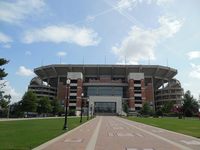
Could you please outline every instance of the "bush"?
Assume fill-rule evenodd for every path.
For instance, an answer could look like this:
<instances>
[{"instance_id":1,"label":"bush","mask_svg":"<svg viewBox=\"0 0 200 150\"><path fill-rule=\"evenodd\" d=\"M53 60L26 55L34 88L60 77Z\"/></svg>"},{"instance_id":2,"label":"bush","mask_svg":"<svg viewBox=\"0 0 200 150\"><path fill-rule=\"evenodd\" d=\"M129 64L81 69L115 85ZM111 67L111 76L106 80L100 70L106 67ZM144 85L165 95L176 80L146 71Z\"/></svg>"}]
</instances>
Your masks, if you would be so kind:
<instances>
[{"instance_id":1,"label":"bush","mask_svg":"<svg viewBox=\"0 0 200 150\"><path fill-rule=\"evenodd\" d=\"M163 116L163 112L159 109L158 109L155 114L155 116L160 117L158 116Z\"/></svg>"},{"instance_id":2,"label":"bush","mask_svg":"<svg viewBox=\"0 0 200 150\"><path fill-rule=\"evenodd\" d=\"M70 117L71 116L75 116L76 114L76 110L74 109L70 109L68 113Z\"/></svg>"}]
</instances>

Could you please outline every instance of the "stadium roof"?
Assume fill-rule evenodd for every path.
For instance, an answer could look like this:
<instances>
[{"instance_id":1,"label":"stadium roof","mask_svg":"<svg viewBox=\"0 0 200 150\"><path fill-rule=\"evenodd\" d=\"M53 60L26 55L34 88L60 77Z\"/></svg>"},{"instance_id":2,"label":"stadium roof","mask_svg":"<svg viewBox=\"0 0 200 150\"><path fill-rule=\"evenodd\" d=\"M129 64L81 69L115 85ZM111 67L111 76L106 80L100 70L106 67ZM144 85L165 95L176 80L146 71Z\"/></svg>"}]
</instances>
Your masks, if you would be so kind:
<instances>
[{"instance_id":1,"label":"stadium roof","mask_svg":"<svg viewBox=\"0 0 200 150\"><path fill-rule=\"evenodd\" d=\"M145 78L153 78L156 88L158 88L161 84L162 86L162 82L166 82L173 78L177 73L176 69L164 66L156 65L116 65L96 64L89 64L91 65L85 64L51 64L53 65L42 66L34 69L35 74L39 76L41 79L54 78L59 76L60 77L65 77L67 76L67 72L82 72L84 76L85 77L90 76L88 77L106 75L111 75L114 77L127 77L130 71L131 72L143 72L145 76Z\"/></svg>"}]
</instances>

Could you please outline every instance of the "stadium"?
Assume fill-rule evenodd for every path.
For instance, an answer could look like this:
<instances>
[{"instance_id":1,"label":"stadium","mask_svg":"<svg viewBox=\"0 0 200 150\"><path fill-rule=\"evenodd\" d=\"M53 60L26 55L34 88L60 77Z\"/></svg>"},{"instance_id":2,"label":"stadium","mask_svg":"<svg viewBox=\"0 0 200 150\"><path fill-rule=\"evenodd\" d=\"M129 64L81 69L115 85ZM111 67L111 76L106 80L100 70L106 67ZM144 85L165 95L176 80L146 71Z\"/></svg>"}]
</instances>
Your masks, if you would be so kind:
<instances>
[{"instance_id":1,"label":"stadium","mask_svg":"<svg viewBox=\"0 0 200 150\"><path fill-rule=\"evenodd\" d=\"M95 65L55 64L43 66L34 69L34 71L37 76L32 79L28 88L36 94L38 98L45 96L52 100L59 100L63 107L68 97L68 103L66 103L69 109L70 110L74 110L76 115L80 115L81 109L90 111L91 114L116 114L120 115L124 113L124 106L127 106L129 114L133 114L141 109L144 103L148 103L154 110L158 109L163 106L164 103L171 101L176 106L181 105L181 99L183 94L183 90L179 81L173 77L177 75L177 70L166 66L154 65L101 65L103 64ZM70 85L67 84L67 79L70 80Z\"/></svg>"}]
</instances>

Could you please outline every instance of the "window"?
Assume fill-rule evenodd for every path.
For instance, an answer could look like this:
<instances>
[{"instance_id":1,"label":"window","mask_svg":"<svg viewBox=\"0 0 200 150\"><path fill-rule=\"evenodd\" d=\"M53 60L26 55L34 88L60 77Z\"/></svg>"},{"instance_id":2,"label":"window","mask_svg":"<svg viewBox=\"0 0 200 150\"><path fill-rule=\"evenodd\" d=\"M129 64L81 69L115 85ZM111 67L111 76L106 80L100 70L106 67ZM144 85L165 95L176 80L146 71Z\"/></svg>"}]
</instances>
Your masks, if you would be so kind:
<instances>
[{"instance_id":1,"label":"window","mask_svg":"<svg viewBox=\"0 0 200 150\"><path fill-rule=\"evenodd\" d=\"M141 110L141 107L135 107L135 110Z\"/></svg>"},{"instance_id":2,"label":"window","mask_svg":"<svg viewBox=\"0 0 200 150\"><path fill-rule=\"evenodd\" d=\"M76 99L76 96L70 96L70 99Z\"/></svg>"},{"instance_id":3,"label":"window","mask_svg":"<svg viewBox=\"0 0 200 150\"><path fill-rule=\"evenodd\" d=\"M113 87L113 95L116 96L122 96L123 98L123 88L121 87Z\"/></svg>"},{"instance_id":4,"label":"window","mask_svg":"<svg viewBox=\"0 0 200 150\"><path fill-rule=\"evenodd\" d=\"M134 87L134 90L141 90L141 87Z\"/></svg>"},{"instance_id":5,"label":"window","mask_svg":"<svg viewBox=\"0 0 200 150\"><path fill-rule=\"evenodd\" d=\"M135 100L142 100L142 98L140 97L135 97Z\"/></svg>"},{"instance_id":6,"label":"window","mask_svg":"<svg viewBox=\"0 0 200 150\"><path fill-rule=\"evenodd\" d=\"M142 104L142 101L135 101L135 104Z\"/></svg>"},{"instance_id":7,"label":"window","mask_svg":"<svg viewBox=\"0 0 200 150\"><path fill-rule=\"evenodd\" d=\"M70 90L73 89L77 89L77 86L72 86L71 85Z\"/></svg>"},{"instance_id":8,"label":"window","mask_svg":"<svg viewBox=\"0 0 200 150\"><path fill-rule=\"evenodd\" d=\"M134 80L134 84L141 84L141 81L139 80Z\"/></svg>"},{"instance_id":9,"label":"window","mask_svg":"<svg viewBox=\"0 0 200 150\"><path fill-rule=\"evenodd\" d=\"M77 83L77 80L71 80L71 83Z\"/></svg>"},{"instance_id":10,"label":"window","mask_svg":"<svg viewBox=\"0 0 200 150\"><path fill-rule=\"evenodd\" d=\"M88 87L87 91L87 95L90 96L97 96L95 95L104 96L122 96L123 98L123 88L121 87L111 87L107 86L105 87Z\"/></svg>"},{"instance_id":11,"label":"window","mask_svg":"<svg viewBox=\"0 0 200 150\"><path fill-rule=\"evenodd\" d=\"M99 95L108 96L112 96L112 87L99 87L98 91L99 93L98 92Z\"/></svg>"},{"instance_id":12,"label":"window","mask_svg":"<svg viewBox=\"0 0 200 150\"><path fill-rule=\"evenodd\" d=\"M88 87L87 95L90 96L96 96L97 94L97 87Z\"/></svg>"},{"instance_id":13,"label":"window","mask_svg":"<svg viewBox=\"0 0 200 150\"><path fill-rule=\"evenodd\" d=\"M134 91L135 94L141 94L141 91Z\"/></svg>"},{"instance_id":14,"label":"window","mask_svg":"<svg viewBox=\"0 0 200 150\"><path fill-rule=\"evenodd\" d=\"M77 93L77 91L75 90L70 90L70 93Z\"/></svg>"}]
</instances>

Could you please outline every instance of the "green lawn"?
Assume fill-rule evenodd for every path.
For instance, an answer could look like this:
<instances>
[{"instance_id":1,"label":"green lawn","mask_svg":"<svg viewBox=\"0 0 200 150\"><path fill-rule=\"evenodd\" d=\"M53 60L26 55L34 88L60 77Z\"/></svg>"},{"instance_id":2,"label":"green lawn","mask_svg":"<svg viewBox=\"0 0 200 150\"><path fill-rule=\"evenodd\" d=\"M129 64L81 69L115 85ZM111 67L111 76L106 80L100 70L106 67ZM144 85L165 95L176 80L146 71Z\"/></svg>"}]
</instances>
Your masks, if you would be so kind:
<instances>
[{"instance_id":1,"label":"green lawn","mask_svg":"<svg viewBox=\"0 0 200 150\"><path fill-rule=\"evenodd\" d=\"M186 119L168 118L146 118L132 117L128 117L129 120L133 120L134 121L139 122L150 125L162 128L173 131L188 135L193 136L199 138L200 138L200 120L196 119Z\"/></svg>"},{"instance_id":2,"label":"green lawn","mask_svg":"<svg viewBox=\"0 0 200 150\"><path fill-rule=\"evenodd\" d=\"M58 118L54 119L31 120L11 121L4 121L0 122L0 149L6 150L7 149L24 150L31 149L65 132L67 132L62 130L62 128L64 123L64 119L62 118ZM68 124L69 130L70 130L80 125L79 120L80 122L80 118L68 118ZM83 122L85 122L87 117L83 117Z\"/></svg>"}]
</instances>

